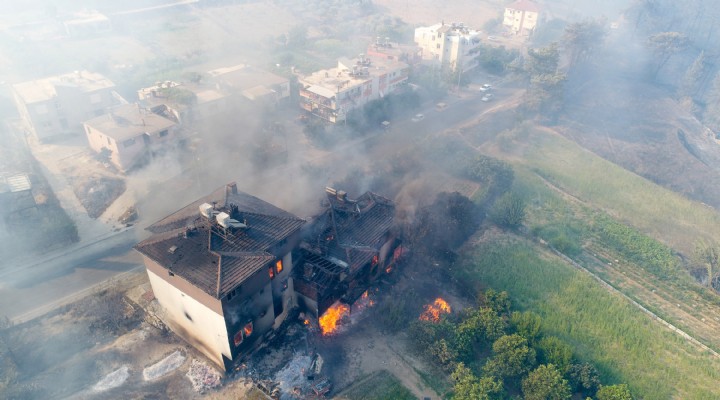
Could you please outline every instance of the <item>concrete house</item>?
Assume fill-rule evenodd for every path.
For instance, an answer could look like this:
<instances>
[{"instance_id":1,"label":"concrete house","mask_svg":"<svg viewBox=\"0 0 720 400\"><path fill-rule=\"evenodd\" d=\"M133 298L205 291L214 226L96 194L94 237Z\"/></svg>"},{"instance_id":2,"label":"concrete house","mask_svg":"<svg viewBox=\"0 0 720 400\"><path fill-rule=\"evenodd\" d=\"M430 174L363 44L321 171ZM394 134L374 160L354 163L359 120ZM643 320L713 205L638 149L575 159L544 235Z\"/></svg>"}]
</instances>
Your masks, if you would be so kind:
<instances>
[{"instance_id":1,"label":"concrete house","mask_svg":"<svg viewBox=\"0 0 720 400\"><path fill-rule=\"evenodd\" d=\"M334 305L340 304L348 310L374 280L392 270L405 251L394 229L395 208L390 200L369 191L356 199L349 199L344 192L326 188L327 197L320 213L309 223L260 199L238 191L234 182L198 200L150 226L153 235L134 247L142 254L154 294L165 313L161 318L176 333L224 369L229 368L234 361L251 352L267 337L273 335L293 310L304 311L305 315L321 323L323 314Z\"/></svg>"},{"instance_id":2,"label":"concrete house","mask_svg":"<svg viewBox=\"0 0 720 400\"><path fill-rule=\"evenodd\" d=\"M232 109L231 96L216 85L211 83L179 83L171 81L156 82L155 85L138 90L138 99L143 106L158 114L169 118L184 126L190 126L204 122L228 112Z\"/></svg>"},{"instance_id":3,"label":"concrete house","mask_svg":"<svg viewBox=\"0 0 720 400\"><path fill-rule=\"evenodd\" d=\"M361 54L357 59L340 59L336 68L318 71L299 79L300 87L299 91L301 108L324 120L334 123L341 122L345 120L349 111L363 106L369 102L378 99L399 89L406 84L409 74L409 67L406 63L393 59L371 57Z\"/></svg>"},{"instance_id":4,"label":"concrete house","mask_svg":"<svg viewBox=\"0 0 720 400\"><path fill-rule=\"evenodd\" d=\"M531 0L519 0L512 3L505 8L503 21L503 25L513 33L517 35L528 36L532 34L537 26L538 21L540 14L540 8L537 3Z\"/></svg>"},{"instance_id":5,"label":"concrete house","mask_svg":"<svg viewBox=\"0 0 720 400\"><path fill-rule=\"evenodd\" d=\"M82 123L87 120L104 114L108 108L121 102L121 97L114 92L115 85L110 80L99 74L85 71L76 72L12 85L14 101L26 130L40 142L56 136L71 134L79 135L82 131Z\"/></svg>"},{"instance_id":6,"label":"concrete house","mask_svg":"<svg viewBox=\"0 0 720 400\"><path fill-rule=\"evenodd\" d=\"M296 253L295 288L301 308L314 317L321 317L336 301L351 305L365 292L370 283L392 270L403 253L401 242L394 228L395 205L390 200L372 192L367 192L356 199L350 199L345 192L327 188L327 197L324 210L312 221L301 245Z\"/></svg>"},{"instance_id":7,"label":"concrete house","mask_svg":"<svg viewBox=\"0 0 720 400\"><path fill-rule=\"evenodd\" d=\"M135 104L129 104L115 108L109 113L85 122L84 126L89 146L97 153L109 151L109 160L121 171L125 172L147 160L155 154L162 152L175 146L177 139L176 123Z\"/></svg>"},{"instance_id":8,"label":"concrete house","mask_svg":"<svg viewBox=\"0 0 720 400\"><path fill-rule=\"evenodd\" d=\"M430 62L455 71L459 69L463 72L469 71L477 66L476 57L475 53L480 45L480 32L472 29L466 26L462 23L457 23L445 24L444 22L427 27L420 27L415 29L414 40L422 49L422 55L423 59Z\"/></svg>"},{"instance_id":9,"label":"concrete house","mask_svg":"<svg viewBox=\"0 0 720 400\"><path fill-rule=\"evenodd\" d=\"M300 230L305 221L266 202L237 190L237 186L233 182L198 200L150 226L152 236L136 245L135 249L142 254L154 295L165 312L164 321L172 330L225 370L234 360L255 348L265 336L273 334L296 304L292 276L292 251L300 240Z\"/></svg>"},{"instance_id":10,"label":"concrete house","mask_svg":"<svg viewBox=\"0 0 720 400\"><path fill-rule=\"evenodd\" d=\"M289 79L245 64L241 64L233 66L220 68L209 71L210 79L220 89L230 94L242 96L244 99L255 102L263 102L274 104L282 101L290 96L290 84Z\"/></svg>"}]
</instances>

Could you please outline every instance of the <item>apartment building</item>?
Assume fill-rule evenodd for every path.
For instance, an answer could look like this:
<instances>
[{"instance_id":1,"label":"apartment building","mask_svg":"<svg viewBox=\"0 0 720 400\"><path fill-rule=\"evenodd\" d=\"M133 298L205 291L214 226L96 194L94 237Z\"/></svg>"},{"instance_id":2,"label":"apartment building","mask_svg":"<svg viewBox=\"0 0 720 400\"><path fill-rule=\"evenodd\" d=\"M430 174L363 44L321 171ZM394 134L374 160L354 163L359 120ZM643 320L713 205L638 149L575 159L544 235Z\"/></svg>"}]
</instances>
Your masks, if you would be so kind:
<instances>
[{"instance_id":1,"label":"apartment building","mask_svg":"<svg viewBox=\"0 0 720 400\"><path fill-rule=\"evenodd\" d=\"M463 72L469 71L477 66L476 53L480 45L480 32L472 29L466 26L462 23L456 23L446 24L444 22L427 27L420 27L415 29L414 41L422 48L423 60L438 64L444 68L448 68L454 71L459 70Z\"/></svg>"},{"instance_id":2,"label":"apartment building","mask_svg":"<svg viewBox=\"0 0 720 400\"><path fill-rule=\"evenodd\" d=\"M369 102L380 98L397 90L406 83L409 75L409 67L406 63L393 59L371 57L361 54L358 58L350 59L345 58L338 60L337 67L319 71L299 79L300 89L300 104L303 109L322 119L334 123L341 122L345 120L349 111L363 106Z\"/></svg>"},{"instance_id":3,"label":"apartment building","mask_svg":"<svg viewBox=\"0 0 720 400\"><path fill-rule=\"evenodd\" d=\"M16 84L12 86L14 101L27 132L33 136L40 142L62 135L74 134L79 136L83 131L83 122L90 119L104 114L108 108L123 101L119 95L114 92L115 86L111 81L100 74L86 71L77 71L72 73L35 80Z\"/></svg>"},{"instance_id":4,"label":"apartment building","mask_svg":"<svg viewBox=\"0 0 720 400\"><path fill-rule=\"evenodd\" d=\"M537 25L540 12L540 7L534 1L528 0L518 0L507 6L506 6L504 14L503 25L510 30L513 34L527 36L533 33Z\"/></svg>"}]
</instances>

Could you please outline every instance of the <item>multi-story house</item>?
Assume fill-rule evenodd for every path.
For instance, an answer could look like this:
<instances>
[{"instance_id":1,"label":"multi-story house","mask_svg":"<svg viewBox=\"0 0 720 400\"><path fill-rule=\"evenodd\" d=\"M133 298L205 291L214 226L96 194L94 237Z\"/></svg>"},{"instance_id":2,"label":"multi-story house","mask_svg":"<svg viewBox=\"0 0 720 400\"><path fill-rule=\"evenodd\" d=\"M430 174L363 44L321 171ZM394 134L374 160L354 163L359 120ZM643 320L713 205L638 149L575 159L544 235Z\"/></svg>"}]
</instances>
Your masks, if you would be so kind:
<instances>
[{"instance_id":1,"label":"multi-story house","mask_svg":"<svg viewBox=\"0 0 720 400\"><path fill-rule=\"evenodd\" d=\"M533 33L537 25L540 11L538 4L531 0L518 0L507 6L506 6L504 14L503 25L516 35L528 36Z\"/></svg>"},{"instance_id":2,"label":"multi-story house","mask_svg":"<svg viewBox=\"0 0 720 400\"><path fill-rule=\"evenodd\" d=\"M45 141L53 137L71 134L79 135L82 131L82 123L87 120L104 114L108 108L121 102L121 97L114 92L115 85L110 80L99 74L86 71L78 71L73 73L20 83L13 85L13 93L15 103L26 130L40 142Z\"/></svg>"},{"instance_id":3,"label":"multi-story house","mask_svg":"<svg viewBox=\"0 0 720 400\"><path fill-rule=\"evenodd\" d=\"M161 153L176 145L178 139L176 130L177 126L174 122L136 104L128 104L113 109L107 114L85 121L84 126L89 145L97 153L109 152L109 159L119 170L124 172L150 159L154 154Z\"/></svg>"},{"instance_id":4,"label":"multi-story house","mask_svg":"<svg viewBox=\"0 0 720 400\"><path fill-rule=\"evenodd\" d=\"M134 247L143 257L154 295L163 311L159 316L171 329L225 370L258 347L266 337L273 335L294 309L304 312L308 323L313 319L322 326L323 314L333 307L341 307L348 311L372 281L392 271L404 251L394 225L395 206L391 201L370 191L355 199L349 198L345 192L327 188L327 197L320 212L305 227L305 221L262 200L239 191L235 183L231 183L169 215L147 228L154 234Z\"/></svg>"},{"instance_id":5,"label":"multi-story house","mask_svg":"<svg viewBox=\"0 0 720 400\"><path fill-rule=\"evenodd\" d=\"M448 68L453 71L459 71L466 72L476 67L477 50L481 44L480 36L480 32L469 28L462 23L445 24L444 22L427 27L420 27L415 29L414 41L422 48L423 59L429 61L436 63L444 68Z\"/></svg>"},{"instance_id":6,"label":"multi-story house","mask_svg":"<svg viewBox=\"0 0 720 400\"><path fill-rule=\"evenodd\" d=\"M136 245L135 249L142 254L154 295L164 311L163 320L173 331L225 370L238 358L254 349L269 334L279 327L296 303L291 275L293 263L292 251L300 240L300 230L305 221L262 200L238 191L236 184L232 183L194 202L152 225L147 229L155 234Z\"/></svg>"},{"instance_id":7,"label":"multi-story house","mask_svg":"<svg viewBox=\"0 0 720 400\"><path fill-rule=\"evenodd\" d=\"M369 102L380 98L397 90L406 84L409 74L409 67L406 63L393 59L370 57L363 54L354 59L340 59L336 68L318 71L299 79L300 87L300 104L302 108L316 116L333 123L344 121L349 111L361 107Z\"/></svg>"}]
</instances>

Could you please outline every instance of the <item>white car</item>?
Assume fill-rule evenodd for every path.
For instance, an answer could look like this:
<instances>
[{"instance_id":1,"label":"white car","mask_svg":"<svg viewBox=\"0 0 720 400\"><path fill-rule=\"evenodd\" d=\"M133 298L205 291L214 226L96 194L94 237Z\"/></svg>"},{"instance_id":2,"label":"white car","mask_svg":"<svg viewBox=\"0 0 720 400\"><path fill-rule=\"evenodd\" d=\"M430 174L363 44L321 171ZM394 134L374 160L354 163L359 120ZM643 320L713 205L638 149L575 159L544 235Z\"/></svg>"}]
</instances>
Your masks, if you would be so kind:
<instances>
[{"instance_id":1,"label":"white car","mask_svg":"<svg viewBox=\"0 0 720 400\"><path fill-rule=\"evenodd\" d=\"M424 119L424 115L420 113L418 114L416 114L411 120L414 122L418 122L423 120Z\"/></svg>"},{"instance_id":2,"label":"white car","mask_svg":"<svg viewBox=\"0 0 720 400\"><path fill-rule=\"evenodd\" d=\"M493 97L494 96L490 93L486 93L481 99L481 101L486 102L490 101Z\"/></svg>"},{"instance_id":3,"label":"white car","mask_svg":"<svg viewBox=\"0 0 720 400\"><path fill-rule=\"evenodd\" d=\"M483 84L479 90L482 92L486 92L492 89L492 85L488 84Z\"/></svg>"},{"instance_id":4,"label":"white car","mask_svg":"<svg viewBox=\"0 0 720 400\"><path fill-rule=\"evenodd\" d=\"M498 37L494 36L490 35L492 36L488 36L487 39L491 41L497 41L498 39Z\"/></svg>"}]
</instances>

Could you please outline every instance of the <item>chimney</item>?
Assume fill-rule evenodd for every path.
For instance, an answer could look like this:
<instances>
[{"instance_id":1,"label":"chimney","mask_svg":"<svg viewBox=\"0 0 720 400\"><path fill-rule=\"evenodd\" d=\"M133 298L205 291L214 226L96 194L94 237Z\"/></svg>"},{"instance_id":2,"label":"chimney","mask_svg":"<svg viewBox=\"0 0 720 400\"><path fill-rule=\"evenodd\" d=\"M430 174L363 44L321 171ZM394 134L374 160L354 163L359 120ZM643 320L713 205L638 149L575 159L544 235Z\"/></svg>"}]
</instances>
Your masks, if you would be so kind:
<instances>
[{"instance_id":1,"label":"chimney","mask_svg":"<svg viewBox=\"0 0 720 400\"><path fill-rule=\"evenodd\" d=\"M226 195L234 194L238 194L238 192L236 182L232 182L226 185Z\"/></svg>"}]
</instances>

